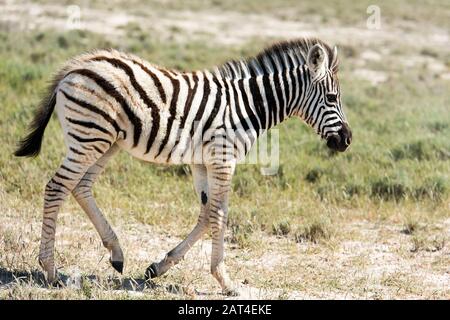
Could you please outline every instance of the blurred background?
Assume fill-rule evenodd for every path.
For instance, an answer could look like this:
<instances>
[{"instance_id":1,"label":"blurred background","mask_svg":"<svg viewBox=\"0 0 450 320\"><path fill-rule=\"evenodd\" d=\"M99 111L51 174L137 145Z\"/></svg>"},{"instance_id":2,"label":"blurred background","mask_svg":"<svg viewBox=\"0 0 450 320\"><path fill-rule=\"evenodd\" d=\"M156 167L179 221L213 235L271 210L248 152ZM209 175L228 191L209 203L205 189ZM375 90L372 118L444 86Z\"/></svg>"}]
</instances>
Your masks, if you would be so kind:
<instances>
[{"instance_id":1,"label":"blurred background","mask_svg":"<svg viewBox=\"0 0 450 320\"><path fill-rule=\"evenodd\" d=\"M99 205L115 227L126 254L126 273L121 277L113 272L99 238L85 215L72 199L65 204L58 221L56 260L64 274L95 275L96 280L56 290L46 290L31 276L39 271L37 260L44 186L64 156L61 130L55 116L46 131L41 154L37 159L17 159L12 156L16 143L23 135L44 89L54 73L70 57L96 48L114 48L133 53L158 65L181 70L207 69L231 59L254 55L275 41L314 36L338 47L340 59L339 76L344 107L353 131L354 140L350 150L343 154L332 154L310 128L297 119L292 119L278 126L280 139L280 170L276 176L263 176L258 165L238 165L231 196L227 238L227 260L231 276L248 289L248 298L450 298L450 180L450 3L446 1L373 1L215 0L10 1L0 0L0 276L0 298L221 298L208 271L209 241L200 242L168 276L158 280L159 287L153 290L124 287L124 279L140 279L148 263L158 259L191 230L196 221L199 209L194 194L189 169L183 166L164 167L138 161L123 152L110 163L94 188ZM179 290L166 289L169 283L179 286Z\"/></svg>"}]
</instances>

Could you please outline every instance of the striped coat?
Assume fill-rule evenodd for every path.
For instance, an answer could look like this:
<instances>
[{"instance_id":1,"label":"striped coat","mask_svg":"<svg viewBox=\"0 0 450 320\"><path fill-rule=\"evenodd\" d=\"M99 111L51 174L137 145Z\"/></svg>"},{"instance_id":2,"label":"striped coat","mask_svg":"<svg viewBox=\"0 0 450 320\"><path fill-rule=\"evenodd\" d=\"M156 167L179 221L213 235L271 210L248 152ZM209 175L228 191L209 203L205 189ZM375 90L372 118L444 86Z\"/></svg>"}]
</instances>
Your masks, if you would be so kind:
<instances>
[{"instance_id":1,"label":"striped coat","mask_svg":"<svg viewBox=\"0 0 450 320\"><path fill-rule=\"evenodd\" d=\"M186 239L166 255L165 259L150 266L146 273L149 278L161 275L182 258L187 251L207 230L211 228L213 245L211 260L211 271L226 293L236 293L227 275L223 259L223 244L227 218L228 196L236 162L247 154L260 134L291 116L298 116L311 126L327 143L330 148L341 151L345 150L351 142L351 133L341 107L339 85L337 77L337 52L318 39L301 39L274 45L253 58L229 62L211 71L180 72L155 66L135 56L114 50L98 51L77 57L67 63L57 75L47 97L41 104L31 125L31 130L16 152L16 156L34 156L39 153L45 128L55 108L64 133L67 154L60 167L46 186L42 235L39 260L51 282L56 279L53 253L57 213L66 196L72 193L93 223L110 253L112 266L122 273L124 258L118 240L110 225L97 206L91 191L94 180L101 172L108 160L121 149L140 159L155 163L191 165L195 187L201 207L198 223Z\"/></svg>"}]
</instances>

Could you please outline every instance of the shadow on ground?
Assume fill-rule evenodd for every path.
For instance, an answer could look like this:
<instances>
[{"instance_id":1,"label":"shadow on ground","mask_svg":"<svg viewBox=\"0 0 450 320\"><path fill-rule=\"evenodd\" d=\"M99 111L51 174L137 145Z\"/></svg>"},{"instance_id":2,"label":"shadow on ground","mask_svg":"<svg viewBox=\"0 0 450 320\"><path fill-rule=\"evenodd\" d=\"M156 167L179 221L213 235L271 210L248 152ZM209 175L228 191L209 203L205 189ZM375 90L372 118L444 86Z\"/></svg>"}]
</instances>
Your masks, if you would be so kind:
<instances>
[{"instance_id":1,"label":"shadow on ground","mask_svg":"<svg viewBox=\"0 0 450 320\"><path fill-rule=\"evenodd\" d=\"M12 271L4 268L0 268L0 289L6 289L17 284L21 285L26 284L43 288L72 288L81 289L87 284L96 285L105 289L106 290L120 290L141 292L147 289L153 290L157 289L161 289L174 294L182 294L185 290L179 285L175 285L171 284L167 285L159 285L151 281L141 278L125 278L111 277L101 278L95 275L83 275L69 276L59 273L58 276L58 281L54 284L48 284L42 271L35 270L29 271L16 270Z\"/></svg>"}]
</instances>

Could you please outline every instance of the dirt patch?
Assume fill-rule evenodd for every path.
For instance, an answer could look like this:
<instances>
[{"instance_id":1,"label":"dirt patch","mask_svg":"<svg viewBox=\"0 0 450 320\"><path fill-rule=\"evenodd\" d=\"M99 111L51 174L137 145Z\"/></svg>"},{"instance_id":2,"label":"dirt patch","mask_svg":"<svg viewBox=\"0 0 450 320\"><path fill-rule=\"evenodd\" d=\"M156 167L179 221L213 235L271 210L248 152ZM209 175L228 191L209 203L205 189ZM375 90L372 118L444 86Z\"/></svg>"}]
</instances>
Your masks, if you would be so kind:
<instances>
[{"instance_id":1,"label":"dirt patch","mask_svg":"<svg viewBox=\"0 0 450 320\"><path fill-rule=\"evenodd\" d=\"M376 85L388 80L386 73L366 66L367 62L380 62L386 57L394 58L407 66L420 64L432 73L437 73L444 79L448 79L449 69L438 57L422 57L420 51L424 48L432 48L437 51L448 50L449 35L447 30L427 25L412 28L407 22L401 20L383 24L380 30L368 29L363 20L359 25L351 26L342 25L335 20L325 23L313 15L299 20L280 19L267 14L247 14L230 11L215 12L210 10L198 11L163 11L153 8L138 15L123 10L119 11L94 9L82 6L78 9L56 4L40 4L25 2L6 1L0 12L0 27L11 31L18 30L52 29L65 30L76 28L106 35L110 37L126 37L128 28L135 29L156 39L181 43L192 41L202 41L215 42L221 45L241 45L255 38L273 39L290 39L300 37L318 37L332 44L353 48L362 53L357 58L361 68L354 70L355 76ZM391 55L395 47L411 47L406 56ZM390 48L387 52L384 48Z\"/></svg>"},{"instance_id":2,"label":"dirt patch","mask_svg":"<svg viewBox=\"0 0 450 320\"><path fill-rule=\"evenodd\" d=\"M239 249L227 244L226 257L231 275L238 285L241 299L325 299L382 298L439 298L450 297L450 271L448 267L450 260L450 252L447 246L436 252L411 252L411 236L401 233L402 226L377 224L363 221L342 225L341 239L331 247L318 244L304 243L299 244L291 240L265 235L260 240L264 244L263 248ZM126 221L115 227L120 238L126 259L124 276L119 275L109 266L107 254L91 225L82 214L74 214L66 211L61 214L58 221L57 238L57 264L65 282L64 290L82 292L87 285L95 287L100 293L115 296L122 294L133 297L179 296L196 299L225 299L209 272L211 245L207 238L196 244L181 263L168 272L168 276L157 280L153 286L146 286L142 275L146 267L152 262L163 258L166 253L182 239L157 232L150 226L133 221ZM42 275L37 264L37 257L40 229L40 215L34 217L29 213L8 209L0 227L0 251L2 255L0 275L0 295L26 286L40 296L55 292L42 285ZM450 232L449 225L444 223L444 232Z\"/></svg>"},{"instance_id":3,"label":"dirt patch","mask_svg":"<svg viewBox=\"0 0 450 320\"><path fill-rule=\"evenodd\" d=\"M374 85L376 85L387 81L388 79L387 73L381 71L377 71L368 69L364 69L360 68L362 69L355 69L353 73L357 77L364 80L368 81Z\"/></svg>"},{"instance_id":4,"label":"dirt patch","mask_svg":"<svg viewBox=\"0 0 450 320\"><path fill-rule=\"evenodd\" d=\"M181 41L191 41L197 38L203 39L205 35L211 35L210 40L219 42L223 44L237 44L245 42L253 38L291 38L307 36L316 36L333 43L354 44L366 47L376 47L382 44L386 46L395 43L407 44L414 47L420 47L431 46L435 49L446 48L449 40L449 35L447 30L428 25L421 28L406 26L404 21L383 24L381 29L368 29L363 20L358 26L345 26L334 20L329 23L325 23L311 16L304 17L302 21L298 20L283 20L267 14L247 14L231 11L224 11L218 12L209 10L199 11L161 11L156 8L143 12L139 16L126 11L102 10L85 7L80 7L80 23L75 26L97 33L123 35L123 27L130 23L136 23L144 32L158 31L152 36L172 39L178 33L182 33L181 37L174 39ZM23 2L8 1L1 6L0 21L4 24L9 24L11 29L37 29L56 28L60 30L74 28L73 22L77 20L68 6L58 5L39 4Z\"/></svg>"}]
</instances>

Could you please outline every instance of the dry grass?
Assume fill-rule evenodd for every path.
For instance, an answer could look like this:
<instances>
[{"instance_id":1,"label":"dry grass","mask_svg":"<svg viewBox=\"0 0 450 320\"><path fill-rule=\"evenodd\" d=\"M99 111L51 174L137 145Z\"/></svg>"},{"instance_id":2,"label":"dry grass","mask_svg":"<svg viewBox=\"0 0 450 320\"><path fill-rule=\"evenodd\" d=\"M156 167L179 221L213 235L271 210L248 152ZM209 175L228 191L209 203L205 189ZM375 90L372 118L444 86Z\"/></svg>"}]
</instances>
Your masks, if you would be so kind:
<instances>
[{"instance_id":1,"label":"dry grass","mask_svg":"<svg viewBox=\"0 0 450 320\"><path fill-rule=\"evenodd\" d=\"M339 45L342 63L341 80L345 107L356 138L349 152L338 156L330 154L310 129L293 120L279 127L281 140L281 170L277 176L262 177L257 166L239 166L233 184L227 240L226 260L232 277L241 287L241 298L297 299L312 298L402 299L407 298L450 299L450 187L449 183L450 161L450 122L444 117L448 112L450 85L450 57L447 44L438 39L448 37L448 4L415 4L419 11L403 10L402 4L380 3L385 14L381 31L365 29L365 3L355 5L350 1L320 8L315 0L291 8L293 2L277 0L258 5L253 1L243 2L194 1L189 9L182 1L166 1L151 11L119 0L105 6L100 1L82 11L89 30L56 33L64 24L65 7L59 2L41 1L0 16L0 135L3 139L0 151L0 298L13 299L223 299L215 280L209 275L210 243L208 237L197 244L173 270L150 286L143 282L144 269L152 262L160 259L190 231L197 218L198 210L189 172L183 167L157 167L137 161L122 153L109 164L94 190L100 206L116 230L126 257L124 276L117 274L108 263L108 255L92 225L73 200L66 202L59 217L56 239L56 263L62 275L63 286L56 288L45 287L37 260L41 222L42 188L59 162L63 152L59 125L53 119L47 131L42 155L34 160L16 160L11 155L16 140L23 134L39 92L60 62L87 49L113 46L135 53L160 64L183 69L204 68L230 58L254 53L270 40L313 34ZM36 24L36 31L21 29L7 19L15 16ZM31 18L28 7L45 8L39 17ZM437 36L431 47L428 43L430 33ZM159 23L151 23L156 16Z\"/></svg>"},{"instance_id":2,"label":"dry grass","mask_svg":"<svg viewBox=\"0 0 450 320\"><path fill-rule=\"evenodd\" d=\"M394 298L398 299L409 298L442 299L450 296L450 281L448 266L450 262L450 252L444 241L450 232L450 219L441 224L429 224L429 231L421 236L405 234L403 223L365 221L350 219L358 213L344 212L345 218L334 221L332 237L328 234L330 226L325 227L314 221L302 228L291 237L285 235L270 236L263 232L253 232L248 241L251 245L239 245L230 240L227 244L227 261L231 275L240 286L241 298L262 299L346 298ZM40 228L40 212L1 193L1 199L3 216L0 228L0 251L2 259L0 271L0 298L27 299L54 298L63 299L223 299L215 280L209 275L210 242L206 239L195 245L182 262L152 286L144 285L143 272L151 262L161 259L180 239L158 229L141 223L131 216L126 219L118 219L114 224L122 243L126 258L125 275L118 275L109 265L108 256L87 218L78 210L65 210L60 214L56 245L57 249L56 260L65 285L59 288L49 288L44 285L37 263L38 244ZM127 214L118 210L117 215Z\"/></svg>"}]
</instances>

